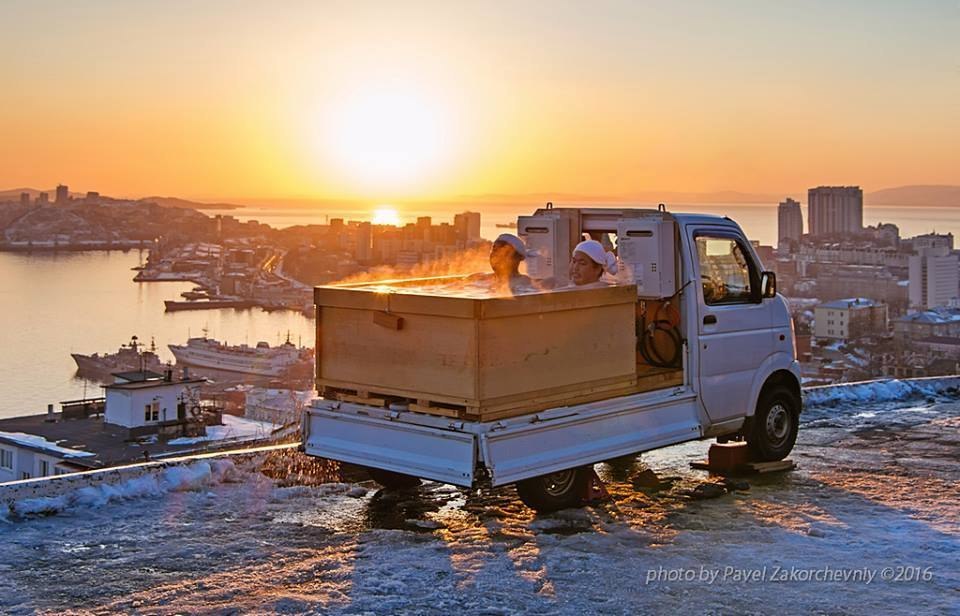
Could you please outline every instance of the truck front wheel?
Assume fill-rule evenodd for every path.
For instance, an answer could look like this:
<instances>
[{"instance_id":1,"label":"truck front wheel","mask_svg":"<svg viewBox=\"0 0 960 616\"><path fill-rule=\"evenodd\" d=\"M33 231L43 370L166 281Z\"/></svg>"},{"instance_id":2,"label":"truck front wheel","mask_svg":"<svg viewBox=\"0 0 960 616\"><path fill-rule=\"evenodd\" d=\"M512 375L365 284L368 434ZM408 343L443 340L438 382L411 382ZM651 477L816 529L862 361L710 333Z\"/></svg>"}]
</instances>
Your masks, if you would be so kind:
<instances>
[{"instance_id":1,"label":"truck front wheel","mask_svg":"<svg viewBox=\"0 0 960 616\"><path fill-rule=\"evenodd\" d=\"M421 480L416 477L391 471L371 467L367 467L366 469L371 478L377 483L387 489L408 489L416 487L421 484Z\"/></svg>"},{"instance_id":2,"label":"truck front wheel","mask_svg":"<svg viewBox=\"0 0 960 616\"><path fill-rule=\"evenodd\" d=\"M517 493L522 502L529 507L541 513L547 513L567 508L577 507L581 505L590 476L590 467L581 467L557 472L521 481L516 484Z\"/></svg>"},{"instance_id":3,"label":"truck front wheel","mask_svg":"<svg viewBox=\"0 0 960 616\"><path fill-rule=\"evenodd\" d=\"M747 439L747 443L754 461L776 461L784 459L791 451L797 439L799 420L800 402L791 390L782 386L774 386L761 394Z\"/></svg>"}]
</instances>

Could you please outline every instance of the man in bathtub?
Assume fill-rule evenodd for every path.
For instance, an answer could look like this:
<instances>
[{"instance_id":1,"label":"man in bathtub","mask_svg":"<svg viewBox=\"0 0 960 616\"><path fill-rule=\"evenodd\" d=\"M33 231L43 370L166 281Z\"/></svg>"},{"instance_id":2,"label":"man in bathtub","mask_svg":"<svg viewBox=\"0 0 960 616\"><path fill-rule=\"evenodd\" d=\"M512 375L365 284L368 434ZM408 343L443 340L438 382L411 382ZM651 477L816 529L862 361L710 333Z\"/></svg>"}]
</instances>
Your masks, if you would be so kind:
<instances>
[{"instance_id":1,"label":"man in bathtub","mask_svg":"<svg viewBox=\"0 0 960 616\"><path fill-rule=\"evenodd\" d=\"M519 268L527 255L527 250L523 241L518 237L508 233L503 233L493 242L489 257L492 274L474 274L468 280L472 282L488 284L495 290L512 294L535 292L539 287L527 276L520 273Z\"/></svg>"},{"instance_id":2,"label":"man in bathtub","mask_svg":"<svg viewBox=\"0 0 960 616\"><path fill-rule=\"evenodd\" d=\"M618 270L616 255L611 252L607 251L598 240L589 239L581 242L575 247L571 257L569 272L569 277L572 284L576 286L603 286L609 284L602 279L605 273L611 276L615 276Z\"/></svg>"}]
</instances>

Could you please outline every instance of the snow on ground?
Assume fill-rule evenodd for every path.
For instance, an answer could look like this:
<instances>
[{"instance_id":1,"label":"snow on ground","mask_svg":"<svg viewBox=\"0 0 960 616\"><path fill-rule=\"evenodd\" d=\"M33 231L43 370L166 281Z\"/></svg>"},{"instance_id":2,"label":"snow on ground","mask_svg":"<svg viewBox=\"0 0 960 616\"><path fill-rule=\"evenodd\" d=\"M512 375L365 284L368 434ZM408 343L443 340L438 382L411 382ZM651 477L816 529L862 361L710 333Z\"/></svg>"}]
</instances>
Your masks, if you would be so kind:
<instances>
[{"instance_id":1,"label":"snow on ground","mask_svg":"<svg viewBox=\"0 0 960 616\"><path fill-rule=\"evenodd\" d=\"M63 447L62 447L48 440L41 436L19 432L10 432L0 431L0 438L2 438L27 447L31 447L44 450L53 454L57 454L67 458L93 456L95 453Z\"/></svg>"},{"instance_id":2,"label":"snow on ground","mask_svg":"<svg viewBox=\"0 0 960 616\"><path fill-rule=\"evenodd\" d=\"M180 466L172 466L157 472L137 477L115 484L101 483L79 488L74 491L52 497L34 497L18 501L9 508L9 514L0 511L0 519L9 522L10 516L17 519L38 515L51 515L79 508L97 508L113 502L148 497L160 497L170 492L200 489L204 486L225 481L237 476L233 463L229 460L218 460L214 459Z\"/></svg>"},{"instance_id":3,"label":"snow on ground","mask_svg":"<svg viewBox=\"0 0 960 616\"><path fill-rule=\"evenodd\" d=\"M902 400L932 398L956 395L960 386L960 377L931 377L905 380L894 379L867 381L809 388L803 392L805 405L823 408L843 404L868 404L882 402L892 402Z\"/></svg>"},{"instance_id":4,"label":"snow on ground","mask_svg":"<svg viewBox=\"0 0 960 616\"><path fill-rule=\"evenodd\" d=\"M0 526L0 613L389 613L414 614L602 613L606 614L667 613L960 613L960 487L960 402L940 390L901 402L838 401L835 393L823 398L835 407L813 404L805 413L800 441L792 457L801 465L794 472L749 478L713 500L690 500L687 491L708 477L687 464L704 457L709 443L692 443L644 454L639 462L597 465L614 499L603 505L538 516L519 503L510 487L482 495L431 482L412 492L379 492L369 482L283 486L259 473L256 465L198 462L141 486L130 483L86 496L74 495L59 507L23 509ZM638 471L653 468L662 483L654 488L633 487Z\"/></svg>"},{"instance_id":5,"label":"snow on ground","mask_svg":"<svg viewBox=\"0 0 960 616\"><path fill-rule=\"evenodd\" d=\"M168 441L168 445L188 445L216 441L230 440L237 441L257 440L269 437L278 426L268 422L264 422L236 416L224 414L222 418L223 425L207 426L206 435L201 437L181 437Z\"/></svg>"}]
</instances>

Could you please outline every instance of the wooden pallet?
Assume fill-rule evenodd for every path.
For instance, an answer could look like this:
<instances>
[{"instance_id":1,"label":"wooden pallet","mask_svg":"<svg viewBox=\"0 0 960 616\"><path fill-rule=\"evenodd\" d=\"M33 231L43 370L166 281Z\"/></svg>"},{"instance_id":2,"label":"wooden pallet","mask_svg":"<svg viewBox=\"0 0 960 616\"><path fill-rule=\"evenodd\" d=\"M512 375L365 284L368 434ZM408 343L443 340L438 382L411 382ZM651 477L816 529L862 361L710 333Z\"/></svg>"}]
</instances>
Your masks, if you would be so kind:
<instances>
[{"instance_id":1,"label":"wooden pallet","mask_svg":"<svg viewBox=\"0 0 960 616\"><path fill-rule=\"evenodd\" d=\"M727 474L731 475L760 474L797 469L797 465L792 459L785 459L785 460L769 462L751 462L744 464L738 465L733 471L727 472L722 471L713 467L706 461L696 461L689 464L691 468L699 470L705 470L722 475Z\"/></svg>"},{"instance_id":2,"label":"wooden pallet","mask_svg":"<svg viewBox=\"0 0 960 616\"><path fill-rule=\"evenodd\" d=\"M473 421L493 421L541 411L552 408L577 405L682 385L683 381L683 371L647 368L638 377L631 379L614 379L585 386L581 385L568 386L537 392L531 395L489 400L482 405L469 404L442 397L436 398L420 394L395 390L375 391L365 390L340 383L322 386L323 397L384 408L394 403L407 405L410 411Z\"/></svg>"},{"instance_id":3,"label":"wooden pallet","mask_svg":"<svg viewBox=\"0 0 960 616\"><path fill-rule=\"evenodd\" d=\"M792 460L786 458L785 460L769 462L752 462L741 465L736 469L740 472L747 474L762 474L781 471L791 470L797 467L796 463Z\"/></svg>"},{"instance_id":4,"label":"wooden pallet","mask_svg":"<svg viewBox=\"0 0 960 616\"><path fill-rule=\"evenodd\" d=\"M439 403L426 399L419 399L415 402L409 403L408 407L410 411L455 418L462 418L466 416L468 407L462 407L455 405Z\"/></svg>"},{"instance_id":5,"label":"wooden pallet","mask_svg":"<svg viewBox=\"0 0 960 616\"><path fill-rule=\"evenodd\" d=\"M370 394L370 392L362 390L342 390L334 388L324 388L322 394L324 398L383 408L387 407L391 402L390 398Z\"/></svg>"}]
</instances>

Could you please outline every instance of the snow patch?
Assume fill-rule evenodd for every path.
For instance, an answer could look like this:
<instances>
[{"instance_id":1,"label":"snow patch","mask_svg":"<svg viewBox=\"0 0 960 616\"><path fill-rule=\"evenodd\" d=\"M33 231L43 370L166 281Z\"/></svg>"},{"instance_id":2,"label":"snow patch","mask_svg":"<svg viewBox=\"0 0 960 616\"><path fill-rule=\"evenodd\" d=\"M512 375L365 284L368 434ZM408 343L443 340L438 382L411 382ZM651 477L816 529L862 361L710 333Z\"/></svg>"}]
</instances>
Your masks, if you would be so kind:
<instances>
[{"instance_id":1,"label":"snow patch","mask_svg":"<svg viewBox=\"0 0 960 616\"><path fill-rule=\"evenodd\" d=\"M228 440L243 441L269 438L274 430L278 427L274 424L225 414L221 417L224 425L206 427L206 436L196 437L183 437L170 440L167 444L174 445L191 445L206 442Z\"/></svg>"},{"instance_id":2,"label":"snow patch","mask_svg":"<svg viewBox=\"0 0 960 616\"><path fill-rule=\"evenodd\" d=\"M62 447L40 436L18 432L8 432L0 431L0 438L6 439L20 445L38 449L42 449L65 458L86 457L96 455L91 452Z\"/></svg>"},{"instance_id":3,"label":"snow patch","mask_svg":"<svg viewBox=\"0 0 960 616\"><path fill-rule=\"evenodd\" d=\"M960 376L912 379L891 379L842 384L808 388L804 390L804 401L806 406L834 406L844 404L869 404L941 396L945 394L955 394L960 388Z\"/></svg>"},{"instance_id":4,"label":"snow patch","mask_svg":"<svg viewBox=\"0 0 960 616\"><path fill-rule=\"evenodd\" d=\"M10 512L15 517L26 517L34 515L51 515L78 508L98 508L113 502L148 497L156 497L172 492L196 490L215 484L235 479L237 472L232 460L206 460L183 466L172 466L157 472L130 479L117 484L105 484L83 487L71 492L54 497L40 497L21 500L10 505Z\"/></svg>"}]
</instances>

